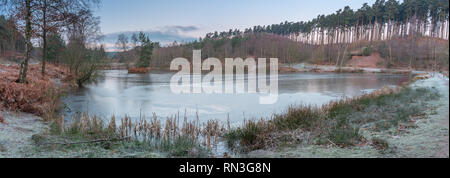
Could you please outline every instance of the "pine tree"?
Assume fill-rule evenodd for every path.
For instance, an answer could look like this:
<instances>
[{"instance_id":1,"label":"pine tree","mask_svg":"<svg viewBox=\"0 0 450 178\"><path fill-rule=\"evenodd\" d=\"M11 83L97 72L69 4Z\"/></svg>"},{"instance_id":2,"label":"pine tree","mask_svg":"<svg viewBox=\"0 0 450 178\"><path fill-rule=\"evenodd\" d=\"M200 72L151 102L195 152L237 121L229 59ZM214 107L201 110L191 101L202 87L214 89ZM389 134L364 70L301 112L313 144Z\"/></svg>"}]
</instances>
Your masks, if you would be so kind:
<instances>
[{"instance_id":1,"label":"pine tree","mask_svg":"<svg viewBox=\"0 0 450 178\"><path fill-rule=\"evenodd\" d=\"M152 43L147 35L141 32L139 34L139 40L141 45L140 48L140 56L139 60L137 64L138 67L142 67L145 68L150 66L150 62L154 46L154 43Z\"/></svg>"}]
</instances>

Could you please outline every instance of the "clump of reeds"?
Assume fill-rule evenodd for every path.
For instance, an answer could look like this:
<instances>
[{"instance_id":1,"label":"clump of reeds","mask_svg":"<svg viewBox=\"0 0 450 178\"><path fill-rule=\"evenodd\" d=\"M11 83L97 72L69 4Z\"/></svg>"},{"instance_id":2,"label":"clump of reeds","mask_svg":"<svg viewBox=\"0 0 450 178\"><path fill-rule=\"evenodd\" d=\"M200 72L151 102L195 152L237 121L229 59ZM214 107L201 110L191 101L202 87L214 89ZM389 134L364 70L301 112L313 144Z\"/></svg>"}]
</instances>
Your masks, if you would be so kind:
<instances>
[{"instance_id":1,"label":"clump of reeds","mask_svg":"<svg viewBox=\"0 0 450 178\"><path fill-rule=\"evenodd\" d=\"M209 120L204 126L202 130L203 130L202 134L203 134L204 141L203 144L209 148L211 148L212 145L217 145L218 139L218 138L220 135L222 130L223 130L220 125L219 121L215 120Z\"/></svg>"},{"instance_id":2,"label":"clump of reeds","mask_svg":"<svg viewBox=\"0 0 450 178\"><path fill-rule=\"evenodd\" d=\"M110 139L117 138L116 132L114 128L116 128L115 123L111 122L107 125L105 125L102 119L96 116L92 116L88 114L82 114L77 116L72 119L72 123L67 127L65 126L63 118L57 120L56 122L58 125L59 130L63 133L75 135L85 137L91 139ZM111 121L116 118L112 117Z\"/></svg>"},{"instance_id":3,"label":"clump of reeds","mask_svg":"<svg viewBox=\"0 0 450 178\"><path fill-rule=\"evenodd\" d=\"M56 133L65 133L84 137L90 139L105 139L131 141L150 144L162 149L187 147L188 146L202 145L210 149L216 146L219 138L225 129L218 120L210 120L203 124L201 124L198 118L198 113L196 120L189 121L185 113L183 122L180 122L179 115L165 118L164 125L159 117L154 113L152 117L148 119L143 116L136 119L133 119L127 116L124 117L117 122L116 117L112 116L106 125L99 117L90 115L85 113L74 117L72 122L66 129L65 127L59 128L65 124L58 121L57 125L61 132L53 132ZM176 144L182 144L185 146L180 146Z\"/></svg>"}]
</instances>

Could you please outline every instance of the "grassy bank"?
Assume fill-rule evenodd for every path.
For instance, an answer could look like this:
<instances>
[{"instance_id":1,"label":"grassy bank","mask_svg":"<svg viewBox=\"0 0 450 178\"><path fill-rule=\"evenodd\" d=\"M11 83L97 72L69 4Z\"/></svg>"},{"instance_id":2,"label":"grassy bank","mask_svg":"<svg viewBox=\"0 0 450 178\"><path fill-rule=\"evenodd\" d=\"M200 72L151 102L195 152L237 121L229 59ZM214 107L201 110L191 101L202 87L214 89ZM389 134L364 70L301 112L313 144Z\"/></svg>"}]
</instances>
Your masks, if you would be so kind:
<instances>
[{"instance_id":1,"label":"grassy bank","mask_svg":"<svg viewBox=\"0 0 450 178\"><path fill-rule=\"evenodd\" d=\"M425 102L438 99L439 95L436 90L423 88L415 89L407 87L395 89L385 88L376 92L355 98L343 100L331 103L322 107L300 106L292 106L283 114L276 115L270 120L248 121L241 126L225 134L226 139L229 147L239 152L246 153L257 150L277 150L284 147L300 145L306 146L310 145L329 146L342 148L366 145L369 145L381 151L386 151L390 148L389 143L380 138L366 138L362 133L366 131L376 132L390 130L398 133L391 133L394 135L407 129L416 127L414 120L419 117L423 116L427 108Z\"/></svg>"}]
</instances>

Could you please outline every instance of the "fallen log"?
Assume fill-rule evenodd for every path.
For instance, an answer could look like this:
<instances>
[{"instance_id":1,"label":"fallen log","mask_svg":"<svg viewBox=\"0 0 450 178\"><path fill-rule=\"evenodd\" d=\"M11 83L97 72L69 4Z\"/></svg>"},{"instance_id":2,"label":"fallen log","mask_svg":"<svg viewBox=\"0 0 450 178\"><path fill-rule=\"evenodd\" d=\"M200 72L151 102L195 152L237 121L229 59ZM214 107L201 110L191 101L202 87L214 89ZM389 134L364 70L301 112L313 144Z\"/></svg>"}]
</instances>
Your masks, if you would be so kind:
<instances>
[{"instance_id":1,"label":"fallen log","mask_svg":"<svg viewBox=\"0 0 450 178\"><path fill-rule=\"evenodd\" d=\"M93 143L108 142L112 142L123 141L128 139L132 137L123 137L125 138L115 139L103 139L87 141L79 142L71 142L67 143L61 142L43 143L40 145L69 145L84 144Z\"/></svg>"}]
</instances>

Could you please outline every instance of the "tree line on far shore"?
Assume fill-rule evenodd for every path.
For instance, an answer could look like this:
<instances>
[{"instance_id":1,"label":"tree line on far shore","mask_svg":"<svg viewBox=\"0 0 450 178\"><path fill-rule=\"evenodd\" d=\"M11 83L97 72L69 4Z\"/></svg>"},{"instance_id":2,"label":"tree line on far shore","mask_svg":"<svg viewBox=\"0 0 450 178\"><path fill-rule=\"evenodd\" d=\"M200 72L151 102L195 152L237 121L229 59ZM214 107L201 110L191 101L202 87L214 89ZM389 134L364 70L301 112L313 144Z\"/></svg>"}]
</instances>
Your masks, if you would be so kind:
<instances>
[{"instance_id":1,"label":"tree line on far shore","mask_svg":"<svg viewBox=\"0 0 450 178\"><path fill-rule=\"evenodd\" d=\"M241 31L237 29L228 31L209 33L203 38L195 41L182 44L175 42L165 47L155 46L151 58L151 65L160 66L168 66L172 59L179 57L191 58L193 49L202 49L202 58L215 57L221 59L228 57L272 57L279 58L281 62L289 64L304 62L342 66L358 51L363 51L367 56L375 52L387 60L379 66L392 67L406 67L420 69L448 69L448 64L449 2L448 0L405 0L401 2L394 0L378 0L372 5L364 4L359 10L353 10L348 6L329 15L321 15L307 22L286 22L264 26L255 26ZM128 37L123 34L118 39L117 48L122 50L114 57L121 62L130 62L137 61L135 46L136 37Z\"/></svg>"}]
</instances>

